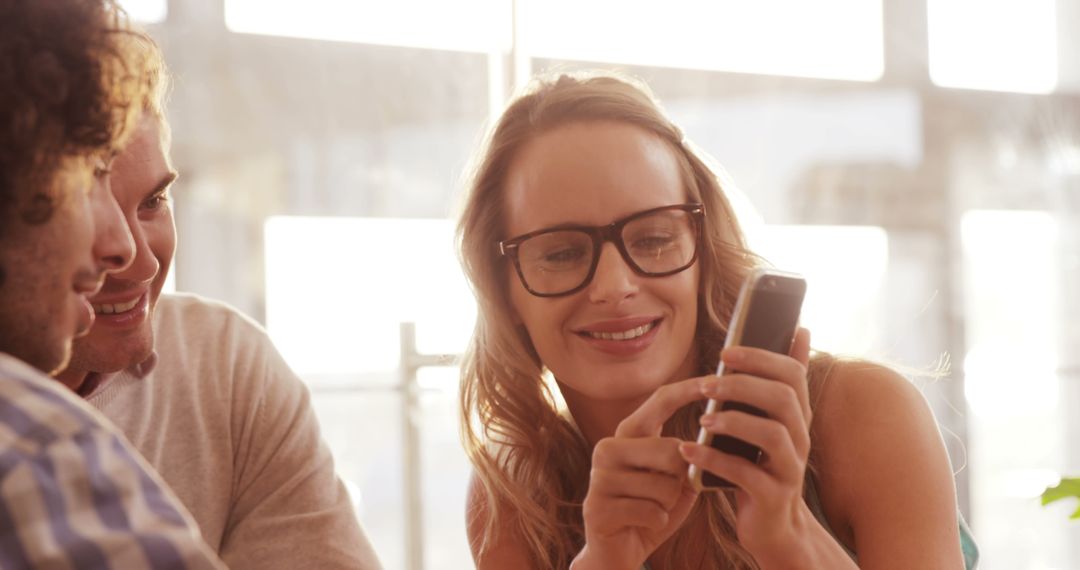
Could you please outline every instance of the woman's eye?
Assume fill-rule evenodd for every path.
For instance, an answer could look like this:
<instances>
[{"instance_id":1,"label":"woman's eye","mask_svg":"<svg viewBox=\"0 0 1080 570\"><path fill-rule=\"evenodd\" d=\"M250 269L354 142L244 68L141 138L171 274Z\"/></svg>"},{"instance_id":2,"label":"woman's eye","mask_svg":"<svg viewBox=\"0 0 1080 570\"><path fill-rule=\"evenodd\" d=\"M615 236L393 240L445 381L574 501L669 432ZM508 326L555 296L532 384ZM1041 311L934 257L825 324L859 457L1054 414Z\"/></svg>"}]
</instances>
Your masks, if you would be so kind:
<instances>
[{"instance_id":1,"label":"woman's eye","mask_svg":"<svg viewBox=\"0 0 1080 570\"><path fill-rule=\"evenodd\" d=\"M544 256L543 261L551 263L566 263L574 261L581 258L583 254L582 250L576 248L572 249L568 248L548 253Z\"/></svg>"},{"instance_id":2,"label":"woman's eye","mask_svg":"<svg viewBox=\"0 0 1080 570\"><path fill-rule=\"evenodd\" d=\"M648 251L662 249L670 245L674 240L673 236L661 235L657 235L655 236L645 236L634 241L633 245L634 249Z\"/></svg>"}]
</instances>

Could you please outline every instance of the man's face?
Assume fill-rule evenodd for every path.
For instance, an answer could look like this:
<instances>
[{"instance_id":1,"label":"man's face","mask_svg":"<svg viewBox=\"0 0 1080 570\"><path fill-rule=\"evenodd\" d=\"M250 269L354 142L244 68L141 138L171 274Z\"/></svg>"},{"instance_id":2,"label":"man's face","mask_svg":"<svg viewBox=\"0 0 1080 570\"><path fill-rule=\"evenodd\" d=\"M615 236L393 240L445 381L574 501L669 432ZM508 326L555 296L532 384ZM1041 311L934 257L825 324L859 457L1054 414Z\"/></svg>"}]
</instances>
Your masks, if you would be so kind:
<instances>
[{"instance_id":1,"label":"man's face","mask_svg":"<svg viewBox=\"0 0 1080 570\"><path fill-rule=\"evenodd\" d=\"M153 351L152 315L167 275L174 254L176 240L173 216L168 195L169 188L177 176L169 161L161 120L148 114L141 120L131 141L113 163L111 178L111 188L134 239L135 253L134 260L125 270L110 274L100 292L91 298L96 319L90 333L76 342L70 368L72 372L115 372L144 361ZM71 381L82 382L81 377Z\"/></svg>"},{"instance_id":2,"label":"man's face","mask_svg":"<svg viewBox=\"0 0 1080 570\"><path fill-rule=\"evenodd\" d=\"M0 287L0 351L8 353L47 373L54 373L64 368L70 357L73 338L88 331L92 324L94 316L87 298L98 290L106 271L122 270L129 264L133 256L132 240L109 188L106 173L87 159L70 159L62 166L53 183L60 186L55 194L60 197L47 222L30 225L17 218L4 222L12 224L0 246L0 265L5 275Z\"/></svg>"}]
</instances>

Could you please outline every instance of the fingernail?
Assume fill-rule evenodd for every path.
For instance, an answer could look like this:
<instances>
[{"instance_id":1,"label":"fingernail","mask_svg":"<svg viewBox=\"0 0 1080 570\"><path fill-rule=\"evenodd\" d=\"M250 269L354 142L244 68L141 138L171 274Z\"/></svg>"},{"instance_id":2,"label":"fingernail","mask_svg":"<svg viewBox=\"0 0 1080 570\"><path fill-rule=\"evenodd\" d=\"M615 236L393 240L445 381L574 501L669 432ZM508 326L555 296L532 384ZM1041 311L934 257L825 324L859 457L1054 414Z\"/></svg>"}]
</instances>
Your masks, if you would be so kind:
<instances>
[{"instance_id":1,"label":"fingernail","mask_svg":"<svg viewBox=\"0 0 1080 570\"><path fill-rule=\"evenodd\" d=\"M716 394L719 389L719 380L714 378L703 381L700 387L701 393L707 396L712 396Z\"/></svg>"},{"instance_id":2,"label":"fingernail","mask_svg":"<svg viewBox=\"0 0 1080 570\"><path fill-rule=\"evenodd\" d=\"M689 442L684 442L679 444L679 450L682 455L686 458L693 458L696 454L696 447Z\"/></svg>"},{"instance_id":3,"label":"fingernail","mask_svg":"<svg viewBox=\"0 0 1080 570\"><path fill-rule=\"evenodd\" d=\"M715 425L717 420L716 416L713 414L706 414L702 415L699 421L700 425L704 427L711 427Z\"/></svg>"},{"instance_id":4,"label":"fingernail","mask_svg":"<svg viewBox=\"0 0 1080 570\"><path fill-rule=\"evenodd\" d=\"M741 361L744 355L743 351L736 347L725 349L722 355L724 362L733 364Z\"/></svg>"}]
</instances>

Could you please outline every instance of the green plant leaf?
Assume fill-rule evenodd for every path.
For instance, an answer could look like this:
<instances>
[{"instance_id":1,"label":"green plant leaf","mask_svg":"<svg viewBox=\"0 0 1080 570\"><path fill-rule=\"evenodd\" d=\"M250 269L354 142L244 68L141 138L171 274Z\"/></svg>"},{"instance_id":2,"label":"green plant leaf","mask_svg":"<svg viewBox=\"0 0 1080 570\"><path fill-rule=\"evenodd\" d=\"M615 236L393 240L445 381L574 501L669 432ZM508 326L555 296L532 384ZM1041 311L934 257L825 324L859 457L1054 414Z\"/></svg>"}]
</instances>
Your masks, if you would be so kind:
<instances>
[{"instance_id":1,"label":"green plant leaf","mask_svg":"<svg viewBox=\"0 0 1080 570\"><path fill-rule=\"evenodd\" d=\"M1053 486L1046 489L1041 497L1042 504L1046 505L1059 500L1072 497L1080 499L1080 478L1062 478L1058 485ZM1072 519L1080 519L1080 507L1069 517Z\"/></svg>"}]
</instances>

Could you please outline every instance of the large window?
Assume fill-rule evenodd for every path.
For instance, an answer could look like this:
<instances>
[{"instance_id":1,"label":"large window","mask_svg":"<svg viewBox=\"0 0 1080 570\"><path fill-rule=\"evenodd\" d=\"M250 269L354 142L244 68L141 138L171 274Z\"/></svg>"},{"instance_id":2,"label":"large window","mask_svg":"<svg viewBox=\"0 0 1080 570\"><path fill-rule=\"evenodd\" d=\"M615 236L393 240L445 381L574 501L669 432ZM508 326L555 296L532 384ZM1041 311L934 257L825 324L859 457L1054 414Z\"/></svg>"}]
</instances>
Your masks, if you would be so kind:
<instances>
[{"instance_id":1,"label":"large window","mask_svg":"<svg viewBox=\"0 0 1080 570\"><path fill-rule=\"evenodd\" d=\"M1077 387L1070 393L1060 330L1080 318L1046 285L1060 279L1064 229L1049 212L1044 187L1076 177L1077 103L1061 94L988 96L883 77L883 16L907 5L903 0L851 0L675 0L664 2L597 0L305 0L215 0L213 11L197 0L170 0L184 21L171 27L164 0L124 0L135 19L155 25L177 79L169 107L179 179L175 192L178 227L177 288L225 300L266 323L277 345L312 390L315 409L361 518L386 567L411 570L471 568L463 524L463 500L469 468L457 438L457 367L429 356L461 354L476 312L453 251L452 224L466 166L488 119L500 111L510 82L543 65L621 68L646 79L690 139L718 160L732 176L727 188L755 248L778 267L805 272L810 282L804 316L817 348L894 362L916 370L933 369L946 352L966 370L966 392L953 377L920 382L942 425L963 492L970 476L971 522L984 552L982 569L1062 569L1076 566L1065 505L1043 510L1035 495L1060 474L1073 474L1063 422L1077 405ZM927 0L930 78L939 86L1041 93L1056 86L1055 5L1063 0ZM948 244L952 225L973 206L1044 209L1040 212L980 212L964 218L962 244ZM1049 131L1059 152L1047 156L1026 136ZM402 353L402 320L415 324L415 351ZM960 169L976 196L967 202L956 197ZM1003 185L988 182L1007 168L1026 171ZM891 47L921 51L890 34Z\"/></svg>"}]
</instances>

